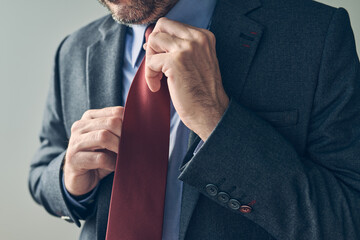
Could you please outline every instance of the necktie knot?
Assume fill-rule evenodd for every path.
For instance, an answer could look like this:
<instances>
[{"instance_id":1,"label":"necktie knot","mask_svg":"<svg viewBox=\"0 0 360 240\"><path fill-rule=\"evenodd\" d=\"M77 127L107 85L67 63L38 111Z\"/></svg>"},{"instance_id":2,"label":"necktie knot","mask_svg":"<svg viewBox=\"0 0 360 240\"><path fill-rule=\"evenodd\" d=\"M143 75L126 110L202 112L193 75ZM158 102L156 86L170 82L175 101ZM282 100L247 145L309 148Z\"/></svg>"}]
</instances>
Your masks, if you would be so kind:
<instances>
[{"instance_id":1,"label":"necktie knot","mask_svg":"<svg viewBox=\"0 0 360 240\"><path fill-rule=\"evenodd\" d=\"M149 37L153 30L155 26L155 24L152 24L148 26L145 32L145 39L147 43Z\"/></svg>"}]
</instances>

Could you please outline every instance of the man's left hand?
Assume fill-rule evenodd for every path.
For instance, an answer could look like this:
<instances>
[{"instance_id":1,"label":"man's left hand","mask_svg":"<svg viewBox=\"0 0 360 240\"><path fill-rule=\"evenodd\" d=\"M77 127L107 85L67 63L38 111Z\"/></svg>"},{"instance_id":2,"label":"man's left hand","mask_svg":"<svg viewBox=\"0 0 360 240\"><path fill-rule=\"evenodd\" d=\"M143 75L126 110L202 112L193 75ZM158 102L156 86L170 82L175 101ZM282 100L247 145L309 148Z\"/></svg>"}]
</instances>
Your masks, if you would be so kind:
<instances>
[{"instance_id":1,"label":"man's left hand","mask_svg":"<svg viewBox=\"0 0 360 240\"><path fill-rule=\"evenodd\" d=\"M147 43L144 47L146 50L146 81L151 91L155 92L159 90L161 86L161 80L164 73L168 80L168 85L171 98L174 106L181 119L185 125L199 135L204 142L207 139L220 120L226 109L229 103L229 99L224 90L217 58L216 53L216 42L215 37L210 31L194 27L164 18L161 18L157 23Z\"/></svg>"}]
</instances>

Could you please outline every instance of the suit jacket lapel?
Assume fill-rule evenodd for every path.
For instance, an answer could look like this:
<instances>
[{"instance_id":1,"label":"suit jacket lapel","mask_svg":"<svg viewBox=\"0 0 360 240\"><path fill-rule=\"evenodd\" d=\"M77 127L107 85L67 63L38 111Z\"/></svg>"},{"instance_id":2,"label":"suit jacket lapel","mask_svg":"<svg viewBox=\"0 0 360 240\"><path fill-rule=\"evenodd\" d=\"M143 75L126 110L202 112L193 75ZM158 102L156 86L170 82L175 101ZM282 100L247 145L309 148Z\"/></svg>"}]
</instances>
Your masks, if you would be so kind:
<instances>
[{"instance_id":1,"label":"suit jacket lapel","mask_svg":"<svg viewBox=\"0 0 360 240\"><path fill-rule=\"evenodd\" d=\"M86 75L87 79L88 105L90 109L98 109L111 106L117 106L121 104L122 88L121 90L122 69L125 41L126 27L123 25L117 24L110 15L99 28L100 38L87 48ZM103 180L98 191L97 206L96 228L95 230L97 239L104 239L106 234L106 228L112 187L113 177L113 173Z\"/></svg>"},{"instance_id":2,"label":"suit jacket lapel","mask_svg":"<svg viewBox=\"0 0 360 240\"><path fill-rule=\"evenodd\" d=\"M210 30L215 34L217 40L217 44L216 48L224 87L227 93L231 97L238 98L240 95L244 86L251 64L255 54L263 32L263 27L249 18L246 14L261 6L259 0L219 0L216 10L214 13Z\"/></svg>"},{"instance_id":3,"label":"suit jacket lapel","mask_svg":"<svg viewBox=\"0 0 360 240\"><path fill-rule=\"evenodd\" d=\"M259 24L247 17L246 14L261 6L259 0L219 0L214 12L210 29L215 35L217 42L216 50L224 87L229 97L239 98L245 83L253 59L255 54L263 32L263 27ZM190 220L197 203L200 194L197 190L184 182L182 201L180 223L180 230L179 239L184 240L186 235ZM189 147L187 155L184 159L182 169L183 169L193 156L193 152L200 140L193 131L189 138Z\"/></svg>"},{"instance_id":4,"label":"suit jacket lapel","mask_svg":"<svg viewBox=\"0 0 360 240\"><path fill-rule=\"evenodd\" d=\"M126 32L126 26L118 24L109 16L99 28L101 35L100 39L88 47L87 52L87 64L86 68L88 99L89 109L98 109L110 106L120 105L121 101L121 81L122 75L121 73L123 61L124 47L124 39Z\"/></svg>"}]
</instances>

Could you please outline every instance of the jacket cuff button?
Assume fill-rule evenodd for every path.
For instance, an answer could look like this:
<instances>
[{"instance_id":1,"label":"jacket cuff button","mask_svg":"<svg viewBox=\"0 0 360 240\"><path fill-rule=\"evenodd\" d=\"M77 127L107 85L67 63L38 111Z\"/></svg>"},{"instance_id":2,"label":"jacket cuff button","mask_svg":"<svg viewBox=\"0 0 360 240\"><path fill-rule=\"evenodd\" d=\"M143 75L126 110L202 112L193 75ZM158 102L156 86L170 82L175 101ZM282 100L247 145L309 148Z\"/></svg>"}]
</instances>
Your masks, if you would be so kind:
<instances>
[{"instance_id":1,"label":"jacket cuff button","mask_svg":"<svg viewBox=\"0 0 360 240\"><path fill-rule=\"evenodd\" d=\"M219 202L224 203L228 203L230 199L230 197L227 193L223 192L219 192L217 198Z\"/></svg>"},{"instance_id":2,"label":"jacket cuff button","mask_svg":"<svg viewBox=\"0 0 360 240\"><path fill-rule=\"evenodd\" d=\"M207 194L213 197L217 195L218 194L218 190L217 186L216 186L212 184L208 184L207 186L206 184L206 190Z\"/></svg>"},{"instance_id":3,"label":"jacket cuff button","mask_svg":"<svg viewBox=\"0 0 360 240\"><path fill-rule=\"evenodd\" d=\"M240 207L240 202L235 199L230 199L228 203L228 206L233 210L238 210Z\"/></svg>"}]
</instances>

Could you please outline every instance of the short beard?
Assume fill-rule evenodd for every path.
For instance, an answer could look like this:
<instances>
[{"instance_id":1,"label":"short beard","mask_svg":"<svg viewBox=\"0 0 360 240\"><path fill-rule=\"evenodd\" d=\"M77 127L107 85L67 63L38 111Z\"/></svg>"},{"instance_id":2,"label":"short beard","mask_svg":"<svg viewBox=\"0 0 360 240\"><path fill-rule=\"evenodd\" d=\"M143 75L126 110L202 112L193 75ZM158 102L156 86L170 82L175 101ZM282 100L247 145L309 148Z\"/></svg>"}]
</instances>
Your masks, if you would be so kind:
<instances>
[{"instance_id":1,"label":"short beard","mask_svg":"<svg viewBox=\"0 0 360 240\"><path fill-rule=\"evenodd\" d=\"M160 18L166 15L170 10L179 0L132 0L133 4L130 6L117 6L114 10L106 1L112 2L116 2L120 0L97 0L109 10L112 15L113 19L118 23L130 26L134 24L141 25L145 25L149 24L154 23Z\"/></svg>"}]
</instances>

